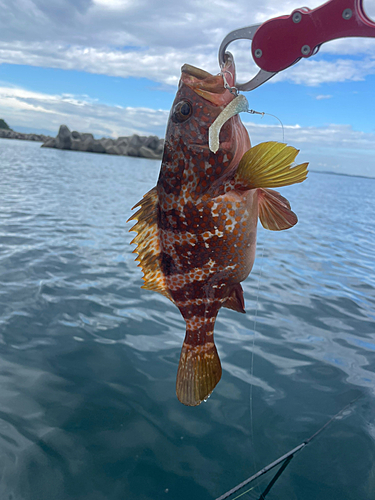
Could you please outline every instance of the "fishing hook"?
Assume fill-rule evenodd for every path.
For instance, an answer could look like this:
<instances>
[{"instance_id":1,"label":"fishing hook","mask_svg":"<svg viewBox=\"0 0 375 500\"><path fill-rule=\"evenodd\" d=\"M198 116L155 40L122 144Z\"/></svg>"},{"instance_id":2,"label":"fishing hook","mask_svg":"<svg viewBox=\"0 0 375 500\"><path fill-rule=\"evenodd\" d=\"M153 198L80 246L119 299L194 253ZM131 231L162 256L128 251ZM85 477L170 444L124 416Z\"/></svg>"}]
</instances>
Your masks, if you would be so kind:
<instances>
[{"instance_id":1,"label":"fishing hook","mask_svg":"<svg viewBox=\"0 0 375 500\"><path fill-rule=\"evenodd\" d=\"M235 96L237 96L239 95L239 91L236 87L232 87L229 85L225 76L225 73L228 73L233 79L233 75L227 70L225 70L221 69L220 75L222 76L224 84L224 88L226 88L231 93Z\"/></svg>"}]
</instances>

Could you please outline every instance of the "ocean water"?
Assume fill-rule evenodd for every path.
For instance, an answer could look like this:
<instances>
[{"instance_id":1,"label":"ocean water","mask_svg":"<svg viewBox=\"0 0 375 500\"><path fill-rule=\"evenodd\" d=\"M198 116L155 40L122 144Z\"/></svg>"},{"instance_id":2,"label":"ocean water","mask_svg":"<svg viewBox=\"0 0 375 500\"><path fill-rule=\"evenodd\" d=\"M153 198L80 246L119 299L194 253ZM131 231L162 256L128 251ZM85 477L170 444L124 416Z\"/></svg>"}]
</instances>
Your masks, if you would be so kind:
<instances>
[{"instance_id":1,"label":"ocean water","mask_svg":"<svg viewBox=\"0 0 375 500\"><path fill-rule=\"evenodd\" d=\"M39 144L1 139L0 148L0 500L202 500L215 499L306 439L355 397L361 397L291 461L266 498L272 500L372 500L375 493L375 180L311 172L306 183L282 189L299 218L299 224L287 232L269 232L260 227L256 262L250 277L243 283L247 315L221 309L216 326L216 340L223 367L223 378L207 402L194 409L182 406L175 397L175 378L185 325L174 305L158 294L141 289L141 271L136 266L130 243L135 233L128 233L130 209L156 182L160 162L139 159L42 149ZM260 496L261 487L250 493Z\"/></svg>"}]
</instances>

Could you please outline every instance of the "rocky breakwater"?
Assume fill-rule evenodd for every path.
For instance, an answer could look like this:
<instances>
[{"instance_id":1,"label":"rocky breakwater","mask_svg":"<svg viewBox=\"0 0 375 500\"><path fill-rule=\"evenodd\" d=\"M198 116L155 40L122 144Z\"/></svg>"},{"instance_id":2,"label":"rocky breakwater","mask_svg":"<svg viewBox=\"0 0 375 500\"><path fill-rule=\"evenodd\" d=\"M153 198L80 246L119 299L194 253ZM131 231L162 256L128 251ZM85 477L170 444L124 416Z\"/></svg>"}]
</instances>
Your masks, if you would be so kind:
<instances>
[{"instance_id":1,"label":"rocky breakwater","mask_svg":"<svg viewBox=\"0 0 375 500\"><path fill-rule=\"evenodd\" d=\"M42 134L26 133L22 133L9 129L4 129L0 128L0 138L14 139L34 141L37 142L42 142L44 143L52 138L48 136Z\"/></svg>"},{"instance_id":2,"label":"rocky breakwater","mask_svg":"<svg viewBox=\"0 0 375 500\"><path fill-rule=\"evenodd\" d=\"M135 134L129 137L120 137L116 139L105 138L99 139L95 139L91 133L80 133L76 131L71 132L67 126L61 125L57 136L46 141L41 147L45 147L86 152L119 155L155 159L161 159L163 151L164 141L156 136L143 137Z\"/></svg>"}]
</instances>

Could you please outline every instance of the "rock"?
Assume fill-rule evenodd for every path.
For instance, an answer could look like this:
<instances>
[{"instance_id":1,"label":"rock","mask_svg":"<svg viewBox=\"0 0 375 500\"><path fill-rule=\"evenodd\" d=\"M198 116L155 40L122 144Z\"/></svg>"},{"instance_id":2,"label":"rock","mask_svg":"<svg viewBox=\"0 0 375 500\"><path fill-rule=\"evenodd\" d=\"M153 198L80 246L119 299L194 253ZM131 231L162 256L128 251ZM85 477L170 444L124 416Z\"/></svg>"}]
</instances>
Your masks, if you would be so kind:
<instances>
[{"instance_id":1,"label":"rock","mask_svg":"<svg viewBox=\"0 0 375 500\"><path fill-rule=\"evenodd\" d=\"M114 143L120 152L119 154L126 156L128 156L128 150L130 139L129 137L119 137Z\"/></svg>"},{"instance_id":2,"label":"rock","mask_svg":"<svg viewBox=\"0 0 375 500\"><path fill-rule=\"evenodd\" d=\"M138 157L139 155L139 148L135 146L130 145L128 146L127 147L127 155L129 156Z\"/></svg>"},{"instance_id":3,"label":"rock","mask_svg":"<svg viewBox=\"0 0 375 500\"><path fill-rule=\"evenodd\" d=\"M149 136L144 143L144 146L151 149L152 150L156 151L158 149L159 145L159 138L156 136Z\"/></svg>"},{"instance_id":4,"label":"rock","mask_svg":"<svg viewBox=\"0 0 375 500\"><path fill-rule=\"evenodd\" d=\"M92 146L92 152L99 153L105 153L106 151L105 147L103 145L100 141L95 141L94 139Z\"/></svg>"},{"instance_id":5,"label":"rock","mask_svg":"<svg viewBox=\"0 0 375 500\"><path fill-rule=\"evenodd\" d=\"M72 138L74 139L81 140L81 134L79 132L75 131L74 130L71 134Z\"/></svg>"},{"instance_id":6,"label":"rock","mask_svg":"<svg viewBox=\"0 0 375 500\"><path fill-rule=\"evenodd\" d=\"M112 139L106 138L102 138L100 141L100 142L105 149L106 152L107 150L107 149L113 145L114 145L114 141Z\"/></svg>"},{"instance_id":7,"label":"rock","mask_svg":"<svg viewBox=\"0 0 375 500\"><path fill-rule=\"evenodd\" d=\"M129 141L128 143L129 147L139 149L144 143L146 139L147 138L140 137L139 135L135 134L131 136ZM131 155L134 156L136 155Z\"/></svg>"},{"instance_id":8,"label":"rock","mask_svg":"<svg viewBox=\"0 0 375 500\"><path fill-rule=\"evenodd\" d=\"M129 143L130 138L128 137L119 137L119 138L115 140L116 144L121 144L128 145Z\"/></svg>"},{"instance_id":9,"label":"rock","mask_svg":"<svg viewBox=\"0 0 375 500\"><path fill-rule=\"evenodd\" d=\"M145 137L134 134L130 137L120 137L116 139L107 138L95 139L92 133L81 133L76 131L70 132L69 128L65 125L61 125L58 134L56 138L44 137L45 143L41 146L62 149L67 149L77 151L99 153L147 158L154 159L159 159L162 157L164 141L156 136Z\"/></svg>"},{"instance_id":10,"label":"rock","mask_svg":"<svg viewBox=\"0 0 375 500\"><path fill-rule=\"evenodd\" d=\"M156 152L160 153L161 157L162 156L164 149L164 139L159 139L159 143L157 148L156 151Z\"/></svg>"},{"instance_id":11,"label":"rock","mask_svg":"<svg viewBox=\"0 0 375 500\"><path fill-rule=\"evenodd\" d=\"M117 155L123 155L123 154L120 148L116 145L111 145L113 146L109 146L106 150L107 155L108 154Z\"/></svg>"},{"instance_id":12,"label":"rock","mask_svg":"<svg viewBox=\"0 0 375 500\"><path fill-rule=\"evenodd\" d=\"M56 140L57 138L57 147L60 149L71 149L72 139L71 133L69 129L66 125L61 125Z\"/></svg>"},{"instance_id":13,"label":"rock","mask_svg":"<svg viewBox=\"0 0 375 500\"><path fill-rule=\"evenodd\" d=\"M94 152L93 150L95 139L93 138L87 138L86 140L81 143L81 151Z\"/></svg>"},{"instance_id":14,"label":"rock","mask_svg":"<svg viewBox=\"0 0 375 500\"><path fill-rule=\"evenodd\" d=\"M82 133L81 135L81 139L84 141L88 139L94 139L94 138L93 134L89 133Z\"/></svg>"},{"instance_id":15,"label":"rock","mask_svg":"<svg viewBox=\"0 0 375 500\"><path fill-rule=\"evenodd\" d=\"M5 119L0 119L0 129L7 130L12 130L9 126L4 120Z\"/></svg>"},{"instance_id":16,"label":"rock","mask_svg":"<svg viewBox=\"0 0 375 500\"><path fill-rule=\"evenodd\" d=\"M128 156L129 154L128 152L129 146L123 143L121 143L118 145L117 146L121 152L121 155Z\"/></svg>"},{"instance_id":17,"label":"rock","mask_svg":"<svg viewBox=\"0 0 375 500\"><path fill-rule=\"evenodd\" d=\"M27 140L32 141L45 142L51 139L53 139L49 136L47 136L40 134L26 134L18 132L12 130L0 129L0 138L16 139L21 140Z\"/></svg>"},{"instance_id":18,"label":"rock","mask_svg":"<svg viewBox=\"0 0 375 500\"><path fill-rule=\"evenodd\" d=\"M151 159L160 159L160 155L150 148L145 146L141 146L138 153L139 157L141 157Z\"/></svg>"},{"instance_id":19,"label":"rock","mask_svg":"<svg viewBox=\"0 0 375 500\"><path fill-rule=\"evenodd\" d=\"M78 151L87 152L87 151L92 152L92 148L91 146L94 139L92 139L89 137L84 141L77 141Z\"/></svg>"},{"instance_id":20,"label":"rock","mask_svg":"<svg viewBox=\"0 0 375 500\"><path fill-rule=\"evenodd\" d=\"M57 148L56 147L56 140L55 138L51 138L49 139L43 143L41 147Z\"/></svg>"},{"instance_id":21,"label":"rock","mask_svg":"<svg viewBox=\"0 0 375 500\"><path fill-rule=\"evenodd\" d=\"M80 140L72 139L71 144L71 148L70 148L71 150L80 151L81 142Z\"/></svg>"}]
</instances>

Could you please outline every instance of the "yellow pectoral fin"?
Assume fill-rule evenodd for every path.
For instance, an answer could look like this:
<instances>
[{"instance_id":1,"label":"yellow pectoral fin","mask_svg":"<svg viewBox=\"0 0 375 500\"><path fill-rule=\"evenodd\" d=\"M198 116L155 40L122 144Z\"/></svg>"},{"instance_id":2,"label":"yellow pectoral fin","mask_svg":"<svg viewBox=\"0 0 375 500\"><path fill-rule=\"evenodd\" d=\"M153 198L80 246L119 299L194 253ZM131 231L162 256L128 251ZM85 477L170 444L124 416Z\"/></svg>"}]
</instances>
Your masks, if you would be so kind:
<instances>
[{"instance_id":1,"label":"yellow pectoral fin","mask_svg":"<svg viewBox=\"0 0 375 500\"><path fill-rule=\"evenodd\" d=\"M235 177L235 181L247 189L280 187L302 182L306 179L308 163L292 166L293 163L299 151L295 148L282 143L274 142L263 142L249 149L243 156L239 164Z\"/></svg>"},{"instance_id":2,"label":"yellow pectoral fin","mask_svg":"<svg viewBox=\"0 0 375 500\"><path fill-rule=\"evenodd\" d=\"M264 228L271 230L278 231L292 227L297 223L298 219L295 213L291 209L288 200L282 196L276 191L269 189L258 189L259 218Z\"/></svg>"}]
</instances>

